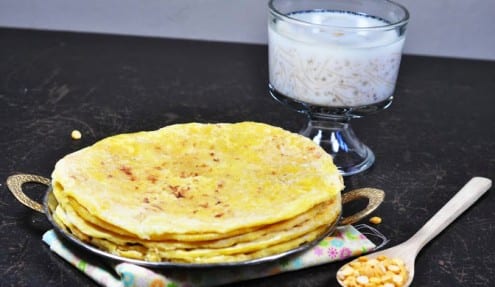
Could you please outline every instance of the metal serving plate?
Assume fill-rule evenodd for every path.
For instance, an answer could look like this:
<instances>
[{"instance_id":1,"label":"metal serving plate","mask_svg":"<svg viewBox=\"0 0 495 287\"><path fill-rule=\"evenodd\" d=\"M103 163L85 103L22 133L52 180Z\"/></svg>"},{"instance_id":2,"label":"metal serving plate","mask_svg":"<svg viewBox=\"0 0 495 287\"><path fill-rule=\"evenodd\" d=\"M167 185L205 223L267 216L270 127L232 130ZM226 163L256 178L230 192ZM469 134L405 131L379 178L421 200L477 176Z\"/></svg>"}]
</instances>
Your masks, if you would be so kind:
<instances>
[{"instance_id":1,"label":"metal serving plate","mask_svg":"<svg viewBox=\"0 0 495 287\"><path fill-rule=\"evenodd\" d=\"M212 263L185 263L169 261L153 262L127 258L115 255L100 249L79 239L63 226L61 226L53 219L53 213L58 205L58 202L54 195L48 178L29 174L19 174L10 176L7 180L7 186L16 199L26 206L34 210L45 214L57 233L72 243L81 248L105 259L116 263L125 262L153 268L199 268L232 267L245 266L272 262L277 260L306 250L314 246L325 237L331 234L338 225L342 225L351 224L360 220L368 215L372 212L380 205L384 198L384 191L372 188L364 188L351 191L342 194L342 203L343 207L347 202L362 198L368 199L368 205L362 210L352 215L342 218L340 214L336 221L330 224L322 235L314 240L304 243L297 247L287 251L264 257L244 261ZM22 185L29 182L40 183L48 187L44 196L43 204L38 203L27 196L22 189Z\"/></svg>"}]
</instances>

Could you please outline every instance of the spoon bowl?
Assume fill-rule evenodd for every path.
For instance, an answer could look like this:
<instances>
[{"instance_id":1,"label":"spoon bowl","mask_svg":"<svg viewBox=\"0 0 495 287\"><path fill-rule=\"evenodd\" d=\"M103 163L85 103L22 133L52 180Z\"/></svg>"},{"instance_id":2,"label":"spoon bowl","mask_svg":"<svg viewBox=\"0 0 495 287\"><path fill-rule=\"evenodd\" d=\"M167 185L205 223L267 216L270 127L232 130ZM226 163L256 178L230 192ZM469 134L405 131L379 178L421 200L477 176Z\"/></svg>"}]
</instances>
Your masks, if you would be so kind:
<instances>
[{"instance_id":1,"label":"spoon bowl","mask_svg":"<svg viewBox=\"0 0 495 287\"><path fill-rule=\"evenodd\" d=\"M401 287L410 286L414 278L415 260L417 255L422 248L442 231L459 216L482 196L485 192L489 190L492 185L491 179L480 177L474 177L463 187L417 232L408 240L400 244L390 248L367 255L365 256L371 259L376 258L381 255L391 258L396 258L403 261L408 274L407 278ZM342 280L337 275L337 280L341 286L345 286ZM338 269L337 274L346 267L350 262Z\"/></svg>"}]
</instances>

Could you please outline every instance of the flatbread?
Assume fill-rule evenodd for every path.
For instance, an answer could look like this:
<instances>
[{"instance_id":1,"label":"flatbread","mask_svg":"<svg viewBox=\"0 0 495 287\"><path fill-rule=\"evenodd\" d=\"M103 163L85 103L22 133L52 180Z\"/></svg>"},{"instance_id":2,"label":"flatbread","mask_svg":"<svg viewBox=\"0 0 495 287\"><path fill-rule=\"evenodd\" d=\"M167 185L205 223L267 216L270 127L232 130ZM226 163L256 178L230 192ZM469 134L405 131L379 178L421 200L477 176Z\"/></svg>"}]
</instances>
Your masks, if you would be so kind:
<instances>
[{"instance_id":1,"label":"flatbread","mask_svg":"<svg viewBox=\"0 0 495 287\"><path fill-rule=\"evenodd\" d=\"M52 189L59 204L54 214L55 221L64 226L77 237L111 253L126 257L154 261L204 262L237 261L283 251L318 237L328 226L336 221L341 211L340 193L343 188L343 181L329 154L307 138L266 124L251 122L232 124L203 124L195 123L171 125L155 131L117 135L102 140L91 146L68 155L58 161L52 174Z\"/></svg>"},{"instance_id":2,"label":"flatbread","mask_svg":"<svg viewBox=\"0 0 495 287\"><path fill-rule=\"evenodd\" d=\"M165 233L187 234L192 233L223 233L238 229L274 223L293 217L324 201L334 198L344 186L331 157L309 139L269 125L248 122L236 124L182 124L169 126L157 131L118 135L103 140L90 147L68 155L58 162L52 175L54 192L60 202L69 197L74 198L92 214L103 221L127 231L145 240Z\"/></svg>"},{"instance_id":3,"label":"flatbread","mask_svg":"<svg viewBox=\"0 0 495 287\"><path fill-rule=\"evenodd\" d=\"M293 241L317 230L326 231L338 217L338 209L334 208L335 202L321 204L323 205L314 209L318 211L302 215L297 218L278 224L271 225L259 230L245 234L219 240L196 242L184 242L171 240L159 241L141 240L133 238L119 236L97 228L81 221L71 212L66 212L59 208L55 210L55 215L71 232L76 234L84 241L92 244L108 252L120 255L124 252L130 252L136 254L132 257L136 259L159 261L179 260L183 262L194 262L201 258L204 263L209 258L213 258L220 255L234 255L252 253L265 248L274 248L278 245Z\"/></svg>"},{"instance_id":4,"label":"flatbread","mask_svg":"<svg viewBox=\"0 0 495 287\"><path fill-rule=\"evenodd\" d=\"M294 229L303 226L299 234L305 230L309 230L321 225L329 225L328 223L334 221L339 215L340 210L336 205L341 203L337 201L323 203L307 212L300 215L294 218L277 223L269 225L247 232L213 240L193 241L178 239L173 237L161 240L143 240L133 237L118 234L86 221L78 215L76 211L69 207L62 209L59 205L55 212L59 218L63 219L64 225L71 229L76 228L91 238L99 238L107 240L119 245L132 244L139 244L156 248L157 244L163 244L160 248L170 250L178 248L188 249L201 247L204 248L225 248L243 242L252 242L268 236L275 237L288 230L294 235L297 235Z\"/></svg>"}]
</instances>

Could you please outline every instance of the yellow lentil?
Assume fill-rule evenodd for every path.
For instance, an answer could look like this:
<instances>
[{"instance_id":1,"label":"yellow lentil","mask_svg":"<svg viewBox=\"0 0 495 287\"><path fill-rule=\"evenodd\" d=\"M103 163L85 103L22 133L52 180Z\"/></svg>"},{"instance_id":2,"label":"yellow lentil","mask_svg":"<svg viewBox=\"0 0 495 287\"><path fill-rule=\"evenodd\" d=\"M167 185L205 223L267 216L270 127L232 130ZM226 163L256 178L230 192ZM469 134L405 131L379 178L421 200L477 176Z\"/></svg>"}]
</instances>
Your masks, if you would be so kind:
<instances>
[{"instance_id":1,"label":"yellow lentil","mask_svg":"<svg viewBox=\"0 0 495 287\"><path fill-rule=\"evenodd\" d=\"M78 130L73 130L71 133L71 135L72 139L77 140L81 139L82 137L82 135L80 131Z\"/></svg>"},{"instance_id":2,"label":"yellow lentil","mask_svg":"<svg viewBox=\"0 0 495 287\"><path fill-rule=\"evenodd\" d=\"M373 216L375 217L371 217L369 220L369 222L376 225L376 224L380 224L382 222L382 218L377 216Z\"/></svg>"},{"instance_id":3,"label":"yellow lentil","mask_svg":"<svg viewBox=\"0 0 495 287\"><path fill-rule=\"evenodd\" d=\"M408 274L404 263L402 260L381 255L376 258L370 258L366 256L362 256L355 260L343 266L337 274L337 278L344 284L344 287L361 286L374 286L397 287L402 287L407 280Z\"/></svg>"}]
</instances>

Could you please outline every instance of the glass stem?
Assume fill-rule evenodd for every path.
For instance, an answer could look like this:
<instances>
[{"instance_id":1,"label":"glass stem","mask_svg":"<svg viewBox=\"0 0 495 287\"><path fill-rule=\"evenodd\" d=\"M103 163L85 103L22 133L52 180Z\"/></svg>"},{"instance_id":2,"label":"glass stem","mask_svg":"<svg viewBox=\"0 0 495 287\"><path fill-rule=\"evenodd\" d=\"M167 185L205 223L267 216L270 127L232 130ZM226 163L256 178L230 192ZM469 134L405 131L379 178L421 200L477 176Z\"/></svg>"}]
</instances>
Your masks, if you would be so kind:
<instances>
[{"instance_id":1,"label":"glass stem","mask_svg":"<svg viewBox=\"0 0 495 287\"><path fill-rule=\"evenodd\" d=\"M356 136L350 125L350 119L342 117L338 118L324 116L310 115L307 126L299 133L309 138L319 145L334 158L335 163L343 175L351 175L362 171L370 167L373 163L375 159L374 155L371 150L360 141Z\"/></svg>"}]
</instances>

